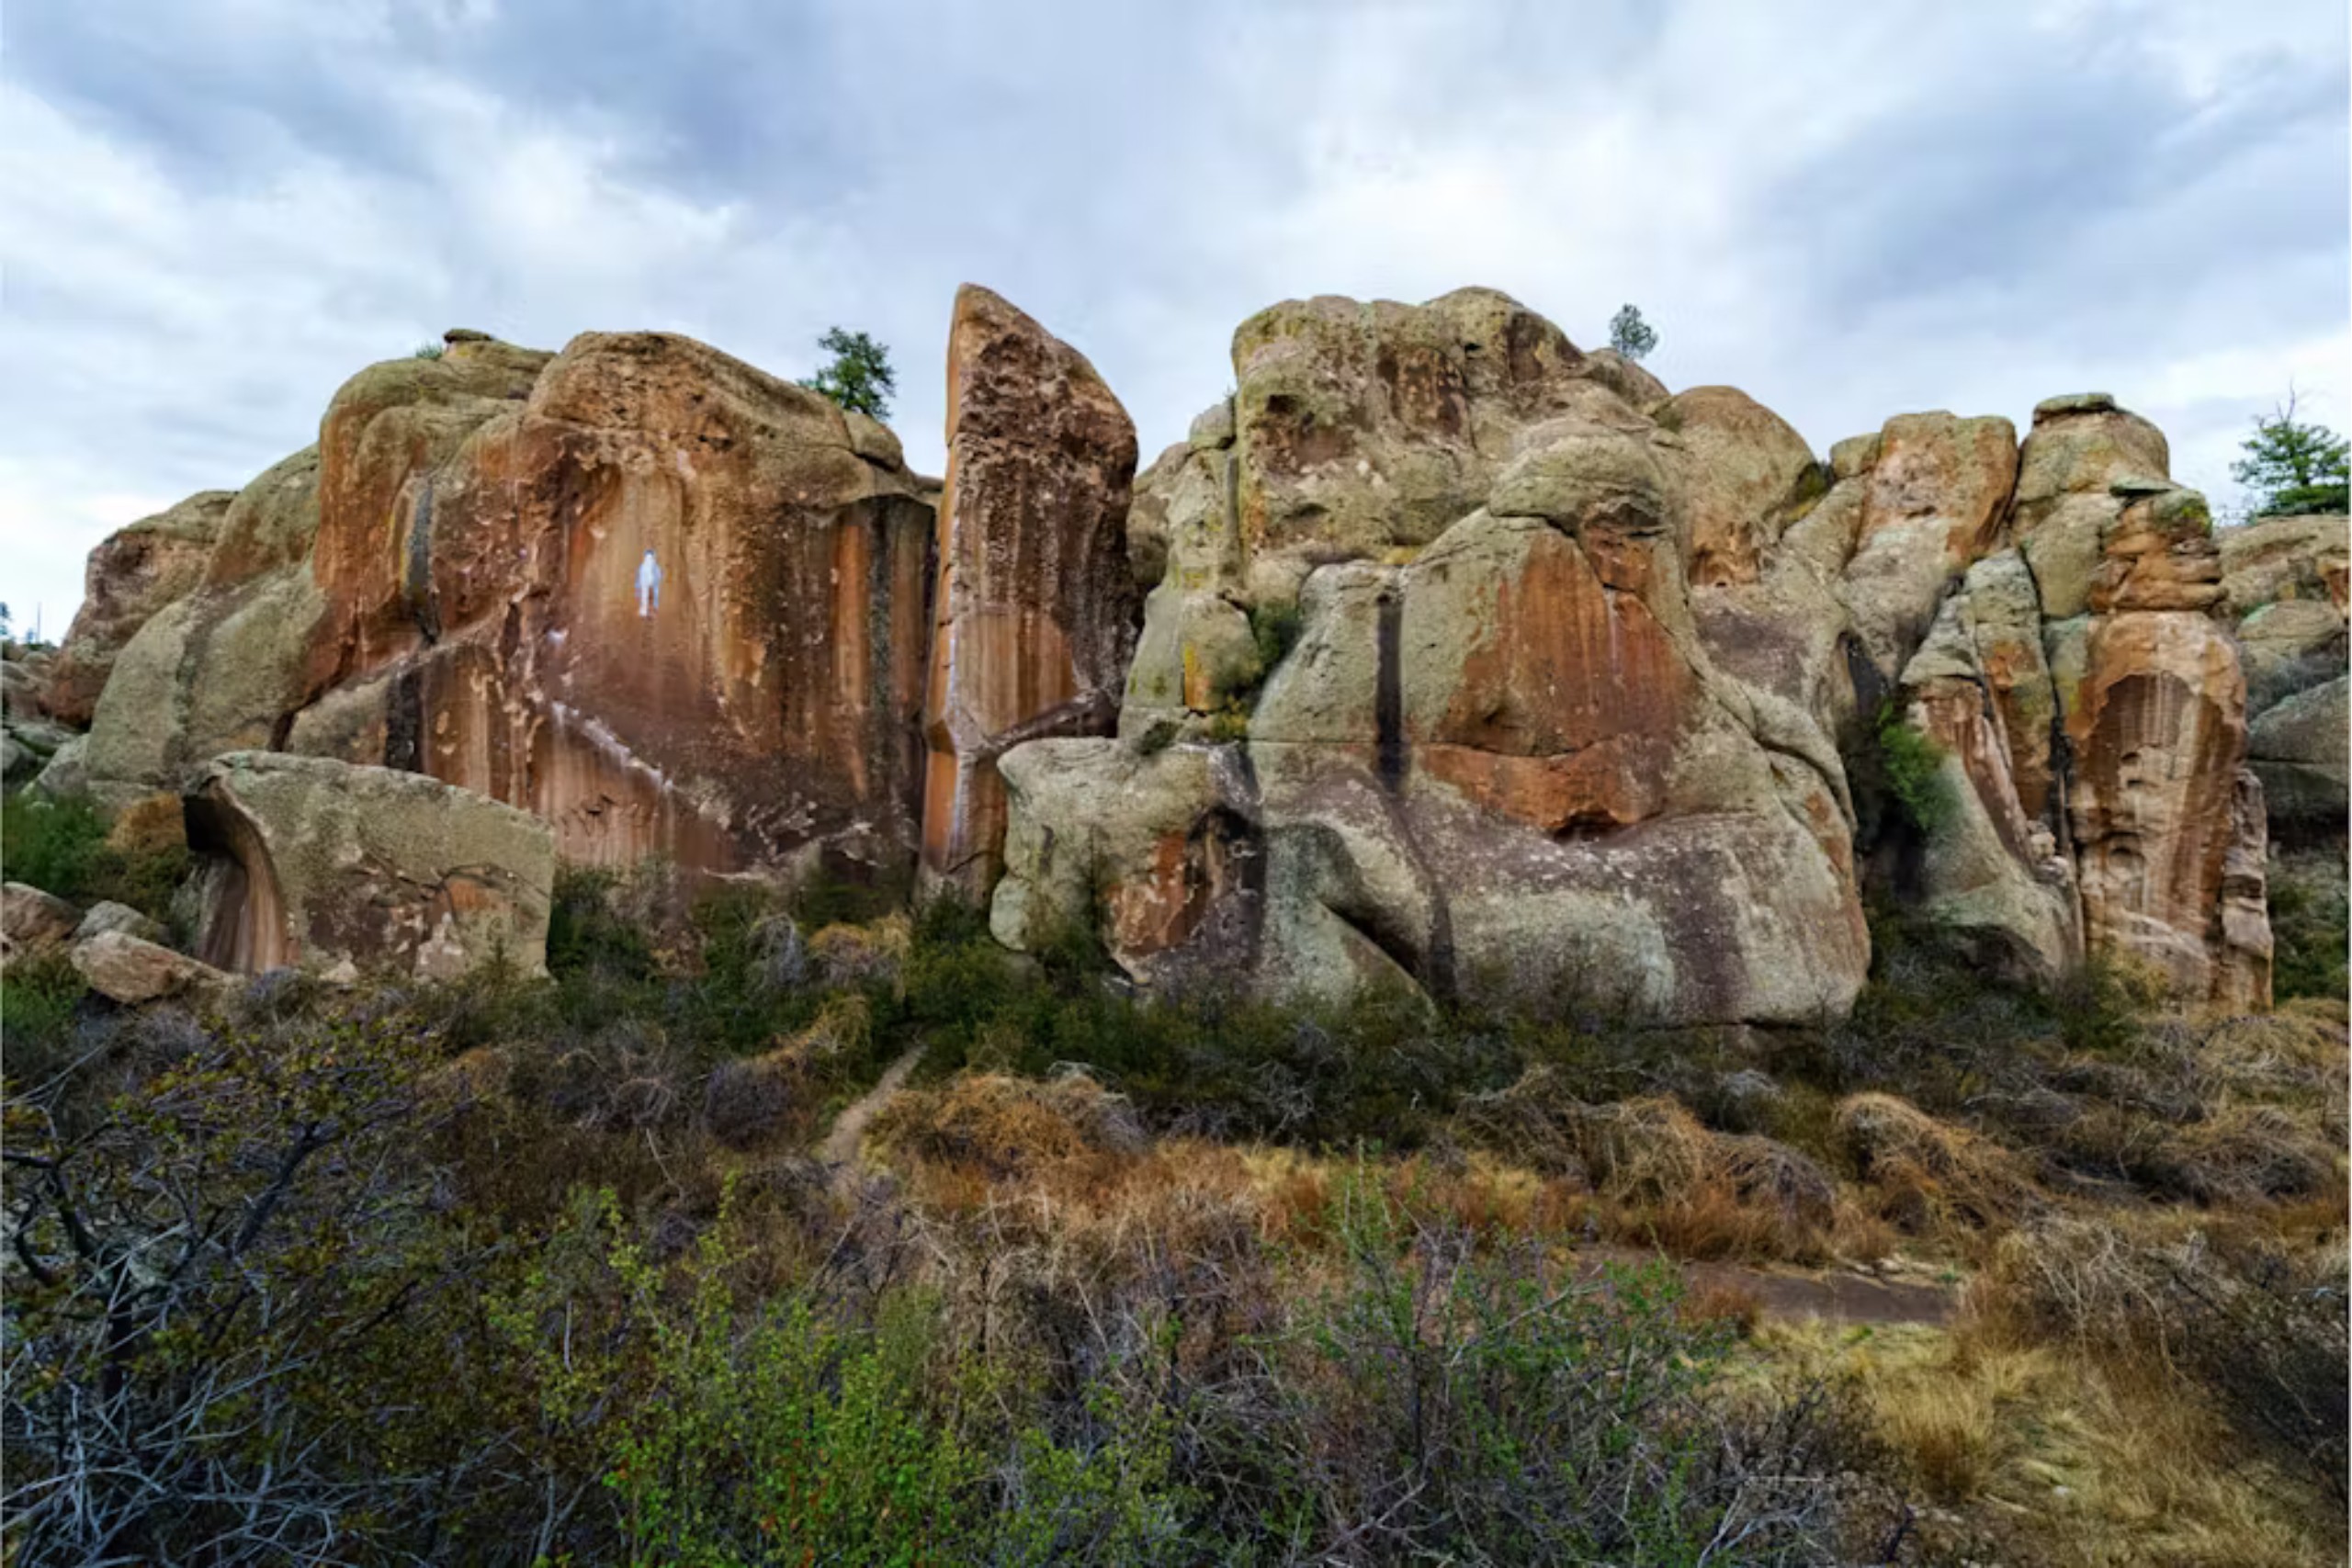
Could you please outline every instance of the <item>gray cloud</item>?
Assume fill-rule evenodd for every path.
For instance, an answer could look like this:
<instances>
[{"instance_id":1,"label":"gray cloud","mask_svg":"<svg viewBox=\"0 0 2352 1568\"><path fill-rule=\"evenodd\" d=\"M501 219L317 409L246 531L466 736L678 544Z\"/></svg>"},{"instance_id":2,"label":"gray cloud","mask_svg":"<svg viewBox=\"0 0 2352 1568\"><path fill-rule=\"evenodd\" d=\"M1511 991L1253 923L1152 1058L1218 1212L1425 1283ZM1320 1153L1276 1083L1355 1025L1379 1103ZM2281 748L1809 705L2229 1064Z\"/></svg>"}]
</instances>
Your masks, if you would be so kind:
<instances>
[{"instance_id":1,"label":"gray cloud","mask_svg":"<svg viewBox=\"0 0 2352 1568\"><path fill-rule=\"evenodd\" d=\"M825 325L862 325L893 345L904 389L896 422L917 462L937 465L944 318L956 282L987 281L1089 352L1133 411L1149 451L1225 387L1232 326L1275 298L1324 291L1420 299L1471 281L1508 288L1589 343L1623 299L1639 300L1666 334L1655 364L1671 383L1734 382L1778 408L1819 446L1908 407L2025 414L2047 392L2100 385L2167 423L2184 476L2224 493L2230 447L2292 374L2346 423L2347 108L2345 15L2319 0L2252 8L2087 0L2018 6L1243 4L1101 6L517 0L124 0L10 8L0 111L0 596L62 621L85 549L107 530L197 488L236 484L308 438L333 387L359 367L460 323L551 347L591 327L684 330L783 374L805 373Z\"/></svg>"}]
</instances>

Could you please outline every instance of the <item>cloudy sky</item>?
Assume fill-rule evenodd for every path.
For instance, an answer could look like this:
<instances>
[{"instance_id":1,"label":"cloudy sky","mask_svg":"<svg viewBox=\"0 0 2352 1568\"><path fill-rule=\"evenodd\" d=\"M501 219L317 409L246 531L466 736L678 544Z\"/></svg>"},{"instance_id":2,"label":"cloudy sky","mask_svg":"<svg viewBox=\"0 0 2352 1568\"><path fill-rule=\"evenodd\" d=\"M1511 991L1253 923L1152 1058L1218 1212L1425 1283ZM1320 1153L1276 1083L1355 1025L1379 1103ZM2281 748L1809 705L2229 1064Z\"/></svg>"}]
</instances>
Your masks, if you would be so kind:
<instances>
[{"instance_id":1,"label":"cloudy sky","mask_svg":"<svg viewBox=\"0 0 2352 1568\"><path fill-rule=\"evenodd\" d=\"M902 389L894 420L918 468L939 468L943 339L956 284L987 282L1090 354L1134 413L1148 455L1226 389L1231 328L1266 302L1321 292L1419 300L1471 282L1506 288L1591 345L1619 303L1636 300L1663 334L1651 364L1671 386L1735 383L1788 416L1817 448L1908 409L2027 414L2051 392L2108 389L2166 426L2180 477L2229 502L2228 460L2250 417L2294 382L2320 418L2352 424L2346 6L2339 0L2041 0L2037 3L1578 0L1442 4L967 0L9 0L0 39L0 598L57 637L80 594L82 557L105 533L200 488L232 488L312 437L326 399L353 370L466 325L548 348L586 329L682 330L783 375L807 375L829 323L864 327L891 345Z\"/></svg>"}]
</instances>

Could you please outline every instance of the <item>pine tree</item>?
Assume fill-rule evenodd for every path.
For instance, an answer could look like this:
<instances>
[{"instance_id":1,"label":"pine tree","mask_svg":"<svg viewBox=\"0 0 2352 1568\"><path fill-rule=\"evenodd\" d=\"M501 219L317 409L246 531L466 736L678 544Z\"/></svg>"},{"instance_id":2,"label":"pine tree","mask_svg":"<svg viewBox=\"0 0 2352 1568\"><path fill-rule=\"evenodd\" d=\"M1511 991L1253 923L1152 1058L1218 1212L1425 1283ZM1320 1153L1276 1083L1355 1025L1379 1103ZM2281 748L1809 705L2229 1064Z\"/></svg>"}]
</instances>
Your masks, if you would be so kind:
<instances>
[{"instance_id":1,"label":"pine tree","mask_svg":"<svg viewBox=\"0 0 2352 1568\"><path fill-rule=\"evenodd\" d=\"M827 397L847 411L862 412L879 421L888 418L890 396L895 392L895 375L888 363L887 348L862 332L848 332L835 325L820 338L819 346L835 355L831 363L800 384Z\"/></svg>"},{"instance_id":2,"label":"pine tree","mask_svg":"<svg viewBox=\"0 0 2352 1568\"><path fill-rule=\"evenodd\" d=\"M1622 307L1609 324L1611 347L1628 360L1639 361L1657 345L1657 334L1645 321L1638 307L1629 303Z\"/></svg>"},{"instance_id":3,"label":"pine tree","mask_svg":"<svg viewBox=\"0 0 2352 1568\"><path fill-rule=\"evenodd\" d=\"M2231 477L2256 491L2251 515L2285 515L2345 513L2352 494L2352 472L2347 472L2347 441L2325 426L2296 419L2297 398L2291 388L2288 398L2270 418L2256 416L2255 433L2242 444L2246 456L2232 465Z\"/></svg>"}]
</instances>

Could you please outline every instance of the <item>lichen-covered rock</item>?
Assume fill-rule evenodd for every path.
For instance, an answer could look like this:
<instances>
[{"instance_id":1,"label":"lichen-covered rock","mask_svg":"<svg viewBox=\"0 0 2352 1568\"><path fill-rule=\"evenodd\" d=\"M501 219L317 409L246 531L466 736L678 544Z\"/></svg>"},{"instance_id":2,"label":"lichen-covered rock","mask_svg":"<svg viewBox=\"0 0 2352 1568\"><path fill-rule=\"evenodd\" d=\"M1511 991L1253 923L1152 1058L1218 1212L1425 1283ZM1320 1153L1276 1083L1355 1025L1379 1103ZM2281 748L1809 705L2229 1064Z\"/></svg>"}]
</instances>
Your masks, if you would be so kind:
<instances>
[{"instance_id":1,"label":"lichen-covered rock","mask_svg":"<svg viewBox=\"0 0 2352 1568\"><path fill-rule=\"evenodd\" d=\"M136 522L112 535L91 552L85 570L84 601L47 675L41 700L48 712L76 728L87 726L118 655L152 616L198 586L233 498L230 491L208 491L187 498L164 513Z\"/></svg>"},{"instance_id":2,"label":"lichen-covered rock","mask_svg":"<svg viewBox=\"0 0 2352 1568\"><path fill-rule=\"evenodd\" d=\"M121 931L152 942L164 943L170 935L162 923L129 906L111 900L101 900L85 911L73 934L75 942L85 942L108 931Z\"/></svg>"},{"instance_id":3,"label":"lichen-covered rock","mask_svg":"<svg viewBox=\"0 0 2352 1568\"><path fill-rule=\"evenodd\" d=\"M1827 491L1829 479L1803 439L1785 421L1734 388L1700 386L1676 395L1655 411L1657 421L1679 439L1660 455L1676 472L1683 493L1681 509L1689 581L1699 588L1755 581L1766 554L1792 518Z\"/></svg>"},{"instance_id":4,"label":"lichen-covered rock","mask_svg":"<svg viewBox=\"0 0 2352 1568\"><path fill-rule=\"evenodd\" d=\"M1246 958L1259 842L1227 803L1244 791L1231 750L1182 744L1150 751L1106 738L1038 740L1006 753L1001 771L1012 802L1004 874L991 905L991 929L1009 947L1035 950L1092 927L1115 960L1143 980L1176 978L1182 964L1198 970Z\"/></svg>"},{"instance_id":5,"label":"lichen-covered rock","mask_svg":"<svg viewBox=\"0 0 2352 1568\"><path fill-rule=\"evenodd\" d=\"M1929 635L1904 672L1907 721L1942 757L1936 797L1943 803L1939 818L1929 824L1919 874L1922 914L1971 945L1988 967L2047 983L2079 966L2085 951L2074 866L2062 849L2051 759L2051 726L2057 708L2030 581L2015 552L2003 552L1972 567L1963 589L1946 601Z\"/></svg>"},{"instance_id":6,"label":"lichen-covered rock","mask_svg":"<svg viewBox=\"0 0 2352 1568\"><path fill-rule=\"evenodd\" d=\"M288 716L300 704L325 604L311 576L306 556L318 525L316 454L305 451L267 469L224 505L213 547L193 588L148 619L119 651L95 708L81 766L88 790L116 807L180 786L190 768L223 750L270 745L280 737Z\"/></svg>"},{"instance_id":7,"label":"lichen-covered rock","mask_svg":"<svg viewBox=\"0 0 2352 1568\"><path fill-rule=\"evenodd\" d=\"M2203 497L2192 490L2167 488L2155 493L2132 497L2105 534L2101 562L2093 575L2086 598L2094 615L2130 611L2208 611L2222 602L2221 565L2212 538L2211 522Z\"/></svg>"},{"instance_id":8,"label":"lichen-covered rock","mask_svg":"<svg viewBox=\"0 0 2352 1568\"><path fill-rule=\"evenodd\" d=\"M1841 585L1861 650L1873 668L1882 689L1890 690L1927 632L1945 592L1971 564L1998 547L2018 466L2015 427L1998 416L1964 419L1939 412L1896 416L1883 426L1875 458L1853 481L1863 486L1855 552L1846 566Z\"/></svg>"},{"instance_id":9,"label":"lichen-covered rock","mask_svg":"<svg viewBox=\"0 0 2352 1568\"><path fill-rule=\"evenodd\" d=\"M2352 804L2352 754L2347 754L2347 735L2352 733L2352 677L2338 675L2335 679L2284 699L2256 717L2250 728L2248 750L2254 771L2260 776L2272 823L2298 839L2342 836Z\"/></svg>"},{"instance_id":10,"label":"lichen-covered rock","mask_svg":"<svg viewBox=\"0 0 2352 1568\"><path fill-rule=\"evenodd\" d=\"M83 795L90 791L86 765L87 736L75 736L59 747L32 780L28 787L38 794L53 798Z\"/></svg>"},{"instance_id":11,"label":"lichen-covered rock","mask_svg":"<svg viewBox=\"0 0 2352 1568\"><path fill-rule=\"evenodd\" d=\"M2225 600L2231 614L2243 618L2267 604L2313 599L2330 604L2341 614L2347 606L2347 558L2352 558L2352 545L2346 542L2352 521L2339 514L2263 518L2217 534Z\"/></svg>"},{"instance_id":12,"label":"lichen-covered rock","mask_svg":"<svg viewBox=\"0 0 2352 1568\"><path fill-rule=\"evenodd\" d=\"M24 957L55 951L73 939L81 913L68 901L23 883L8 882L0 886L0 964Z\"/></svg>"},{"instance_id":13,"label":"lichen-covered rock","mask_svg":"<svg viewBox=\"0 0 2352 1568\"><path fill-rule=\"evenodd\" d=\"M1475 508L1407 560L1328 563L1305 576L1297 604L1300 633L1259 694L1243 747L1183 744L1148 755L1109 743L1027 746L1009 754L1019 851L995 905L999 935L1023 946L1040 942L1039 910L1072 919L1089 887L1110 886L1151 918L1124 917L1112 949L1132 974L1155 984L1248 982L1270 995L1340 997L1395 986L1434 998L1599 996L1673 1020L1798 1019L1845 1009L1869 956L1852 873L1849 827L1833 750L1794 739L1804 716L1713 667L1694 621L1684 571L1683 475L1619 404L1609 423L1561 413L1511 430L1507 456L1487 469Z\"/></svg>"},{"instance_id":14,"label":"lichen-covered rock","mask_svg":"<svg viewBox=\"0 0 2352 1568\"><path fill-rule=\"evenodd\" d=\"M415 773L276 753L245 751L227 754L206 764L187 801L191 846L208 859L198 953L212 964L249 974L297 964L324 971L385 969L424 979L447 979L497 959L526 975L542 973L555 855L549 825L526 812Z\"/></svg>"},{"instance_id":15,"label":"lichen-covered rock","mask_svg":"<svg viewBox=\"0 0 2352 1568\"><path fill-rule=\"evenodd\" d=\"M124 931L112 930L74 943L69 960L93 992L128 1007L176 997L198 1002L219 999L233 987L233 977L191 957Z\"/></svg>"},{"instance_id":16,"label":"lichen-covered rock","mask_svg":"<svg viewBox=\"0 0 2352 1568\"><path fill-rule=\"evenodd\" d=\"M2180 994L2198 999L2255 988L2230 981L2230 933L2223 930L2222 895L2225 862L2236 839L2251 830L2233 808L2246 748L2244 683L2233 647L2219 622L2197 611L2141 611L2091 618L2079 693L2064 718L2075 763L2067 805L2077 856L2088 950L2141 961L2166 978Z\"/></svg>"},{"instance_id":17,"label":"lichen-covered rock","mask_svg":"<svg viewBox=\"0 0 2352 1568\"><path fill-rule=\"evenodd\" d=\"M2346 669L2346 621L2345 614L2325 599L2293 598L2260 604L2240 621L2236 629L2248 685L2250 711L2258 714L2278 702L2340 675Z\"/></svg>"},{"instance_id":18,"label":"lichen-covered rock","mask_svg":"<svg viewBox=\"0 0 2352 1568\"><path fill-rule=\"evenodd\" d=\"M1584 370L1584 357L1556 327L1496 290L1463 289L1419 306L1327 297L1279 303L1242 322L1232 342L1238 469L1234 497L1250 603L1286 602L1317 562L1423 546L1483 501L1519 430L1550 416L1611 406L1626 420L1642 417Z\"/></svg>"},{"instance_id":19,"label":"lichen-covered rock","mask_svg":"<svg viewBox=\"0 0 2352 1568\"><path fill-rule=\"evenodd\" d=\"M984 895L1001 869L1007 807L996 759L1012 742L1038 735L1105 735L1114 728L1139 610L1125 558L1129 498L1138 449L1128 415L1086 358L989 290L967 284L958 291L949 336L948 468L939 521L938 580L924 722L929 753L923 795L922 862L926 878Z\"/></svg>"}]
</instances>

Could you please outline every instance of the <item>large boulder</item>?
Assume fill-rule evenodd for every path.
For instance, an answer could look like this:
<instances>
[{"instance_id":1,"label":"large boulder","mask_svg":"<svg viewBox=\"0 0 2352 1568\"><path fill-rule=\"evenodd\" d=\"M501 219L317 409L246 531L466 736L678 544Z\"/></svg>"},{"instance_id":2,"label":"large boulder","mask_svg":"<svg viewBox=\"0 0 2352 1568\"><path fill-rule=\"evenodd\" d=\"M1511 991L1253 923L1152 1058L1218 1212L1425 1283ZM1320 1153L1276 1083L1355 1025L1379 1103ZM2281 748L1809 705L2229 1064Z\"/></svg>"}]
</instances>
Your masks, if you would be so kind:
<instances>
[{"instance_id":1,"label":"large boulder","mask_svg":"<svg viewBox=\"0 0 2352 1568\"><path fill-rule=\"evenodd\" d=\"M2261 779L2271 822L2286 835L2301 839L2340 837L2346 832L2347 809L2352 809L2352 756L2347 755L2347 735L2352 728L2352 678L2340 673L2335 679L2291 696L2268 708L2252 722L2249 734L2250 764Z\"/></svg>"},{"instance_id":2,"label":"large boulder","mask_svg":"<svg viewBox=\"0 0 2352 1568\"><path fill-rule=\"evenodd\" d=\"M156 942L121 930L110 930L74 942L68 959L92 991L117 1003L134 1006L173 998L198 1003L219 1000L232 987L232 977L216 968Z\"/></svg>"},{"instance_id":3,"label":"large boulder","mask_svg":"<svg viewBox=\"0 0 2352 1568\"><path fill-rule=\"evenodd\" d=\"M441 357L392 360L353 377L330 403L317 445L263 473L229 507L199 587L152 620L122 655L99 705L84 763L92 791L111 806L184 787L194 769L228 750L271 748L425 773L544 816L568 858L618 864L659 852L698 873L827 874L902 886L911 875L918 835L933 507L887 430L812 393L673 333L585 334L555 355L462 333Z\"/></svg>"},{"instance_id":4,"label":"large boulder","mask_svg":"<svg viewBox=\"0 0 2352 1568\"><path fill-rule=\"evenodd\" d=\"M1132 730L1126 741L1024 746L1004 760L1014 791L1013 855L994 905L999 935L1032 946L1112 889L1112 952L1136 977L1157 984L1250 984L1268 994L1342 997L1389 985L1432 998L1551 1002L1583 995L1677 1021L1795 1020L1841 1012L1860 984L1869 953L1851 868L1850 827L1833 750L1798 738L1803 716L1714 667L1694 623L1685 574L1687 482L1674 438L1594 386L1606 422L1559 413L1524 425L1487 422L1508 443L1495 457L1428 418L1411 444L1464 457L1448 482L1476 505L1408 558L1340 560L1308 569L1296 592L1297 641L1268 674L1238 746ZM1313 470L1314 493L1366 523L1382 515L1367 459L1368 496L1348 496L1338 473ZM1166 512L1170 581L1184 564L1181 507ZM1478 429L1475 384L1465 373L1462 432ZM1261 493L1297 494L1285 472Z\"/></svg>"},{"instance_id":5,"label":"large boulder","mask_svg":"<svg viewBox=\"0 0 2352 1568\"><path fill-rule=\"evenodd\" d=\"M1021 739L1107 734L1115 725L1120 694L1135 643L1138 600L1124 557L1137 446L1129 417L1087 358L989 290L967 284L958 291L949 333L947 449L925 728L929 751L923 797L922 864L926 880L985 896L1001 868L1008 807L996 759Z\"/></svg>"},{"instance_id":6,"label":"large boulder","mask_svg":"<svg viewBox=\"0 0 2352 1568\"><path fill-rule=\"evenodd\" d=\"M121 807L160 793L176 793L192 767L223 750L269 746L282 738L289 716L303 700L304 675L325 608L306 560L318 521L316 451L308 448L266 470L224 506L211 552L193 588L148 618L119 653L92 712L90 733L76 764L84 787L107 804ZM63 787L71 780L62 775L44 788Z\"/></svg>"},{"instance_id":7,"label":"large boulder","mask_svg":"<svg viewBox=\"0 0 2352 1568\"><path fill-rule=\"evenodd\" d=\"M2352 559L2352 545L2346 542L2352 522L2342 515L2299 515L2263 518L2217 534L2225 598L2231 614L2242 618L2265 604L2291 600L2317 600L2332 604L2340 614L2346 608L2348 559Z\"/></svg>"},{"instance_id":8,"label":"large boulder","mask_svg":"<svg viewBox=\"0 0 2352 1568\"><path fill-rule=\"evenodd\" d=\"M45 891L22 883L9 882L0 886L0 964L57 950L73 939L82 914L69 902Z\"/></svg>"},{"instance_id":9,"label":"large boulder","mask_svg":"<svg viewBox=\"0 0 2352 1568\"><path fill-rule=\"evenodd\" d=\"M2168 445L2154 425L2119 405L2110 394L2093 392L2055 397L2038 404L2019 457L2013 531L2039 585L2046 614L2054 620L2080 615L2087 608L2091 580L2104 558L2107 536L2130 497L2170 489Z\"/></svg>"},{"instance_id":10,"label":"large boulder","mask_svg":"<svg viewBox=\"0 0 2352 1568\"><path fill-rule=\"evenodd\" d=\"M418 774L323 759L248 751L226 754L205 765L186 802L191 847L207 858L198 951L209 963L249 974L294 964L329 971L388 970L423 979L448 979L496 959L526 975L542 973L555 859L549 825L526 812Z\"/></svg>"},{"instance_id":11,"label":"large boulder","mask_svg":"<svg viewBox=\"0 0 2352 1568\"><path fill-rule=\"evenodd\" d=\"M155 614L195 589L202 580L233 497L231 491L205 491L164 511L119 530L94 548L86 563L85 598L48 673L42 700L50 714L77 728L87 727L119 651Z\"/></svg>"}]
</instances>

